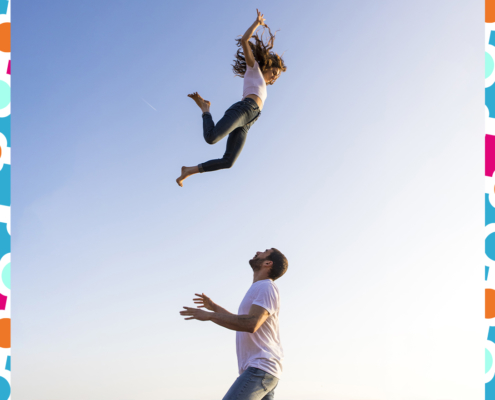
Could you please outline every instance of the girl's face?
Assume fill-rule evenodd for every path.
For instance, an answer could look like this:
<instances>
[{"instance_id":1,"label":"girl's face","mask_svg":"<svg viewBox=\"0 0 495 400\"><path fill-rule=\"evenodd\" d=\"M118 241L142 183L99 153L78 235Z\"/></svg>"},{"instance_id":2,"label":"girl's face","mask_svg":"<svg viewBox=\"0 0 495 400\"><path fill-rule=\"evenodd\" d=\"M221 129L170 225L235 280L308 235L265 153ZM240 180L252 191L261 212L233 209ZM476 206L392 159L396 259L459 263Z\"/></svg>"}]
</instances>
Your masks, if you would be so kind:
<instances>
[{"instance_id":1,"label":"girl's face","mask_svg":"<svg viewBox=\"0 0 495 400\"><path fill-rule=\"evenodd\" d=\"M267 85L273 85L280 75L281 72L279 68L274 67L264 71L263 76L265 81Z\"/></svg>"}]
</instances>

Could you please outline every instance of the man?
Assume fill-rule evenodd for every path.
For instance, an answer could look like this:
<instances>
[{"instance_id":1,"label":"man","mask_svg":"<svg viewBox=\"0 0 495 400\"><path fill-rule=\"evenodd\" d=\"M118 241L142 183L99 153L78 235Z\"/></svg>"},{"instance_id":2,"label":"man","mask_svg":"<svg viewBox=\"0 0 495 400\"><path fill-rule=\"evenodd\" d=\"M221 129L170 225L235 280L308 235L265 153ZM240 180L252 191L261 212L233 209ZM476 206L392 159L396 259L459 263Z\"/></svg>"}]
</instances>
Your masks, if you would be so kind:
<instances>
[{"instance_id":1,"label":"man","mask_svg":"<svg viewBox=\"0 0 495 400\"><path fill-rule=\"evenodd\" d=\"M232 314L212 301L209 297L203 294L196 294L197 298L193 300L195 304L199 304L197 308L184 307L185 311L179 312L189 320L194 319L202 321L211 321L223 327L236 331L236 348L240 375L222 400L274 400L274 390L281 376L283 352L280 341L279 323L280 298L278 289L274 282L284 274L289 266L286 257L278 250L274 248L262 252L257 252L254 258L249 261L253 271L253 283L242 301L237 314ZM205 308L211 312L200 309Z\"/></svg>"}]
</instances>

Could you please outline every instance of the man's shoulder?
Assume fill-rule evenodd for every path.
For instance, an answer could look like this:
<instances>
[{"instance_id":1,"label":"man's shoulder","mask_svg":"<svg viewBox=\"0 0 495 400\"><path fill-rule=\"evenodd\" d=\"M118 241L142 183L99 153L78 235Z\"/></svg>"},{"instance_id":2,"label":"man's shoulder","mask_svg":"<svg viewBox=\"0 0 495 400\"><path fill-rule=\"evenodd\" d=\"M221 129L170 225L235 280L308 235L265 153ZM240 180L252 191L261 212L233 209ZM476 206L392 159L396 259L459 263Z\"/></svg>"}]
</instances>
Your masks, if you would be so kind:
<instances>
[{"instance_id":1,"label":"man's shoulder","mask_svg":"<svg viewBox=\"0 0 495 400\"><path fill-rule=\"evenodd\" d=\"M259 287L263 289L263 290L267 290L276 292L277 295L279 295L279 290L277 286L274 281L270 279L265 279L267 280L258 281L259 285Z\"/></svg>"}]
</instances>

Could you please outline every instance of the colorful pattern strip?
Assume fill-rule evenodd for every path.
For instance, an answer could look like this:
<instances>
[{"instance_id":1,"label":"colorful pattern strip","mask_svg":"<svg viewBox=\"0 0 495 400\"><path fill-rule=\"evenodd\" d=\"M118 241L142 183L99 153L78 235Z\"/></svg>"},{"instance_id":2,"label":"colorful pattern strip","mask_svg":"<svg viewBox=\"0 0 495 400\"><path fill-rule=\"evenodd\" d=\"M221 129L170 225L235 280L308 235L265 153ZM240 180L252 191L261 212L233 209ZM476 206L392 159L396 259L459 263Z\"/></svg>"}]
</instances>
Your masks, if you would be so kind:
<instances>
[{"instance_id":1,"label":"colorful pattern strip","mask_svg":"<svg viewBox=\"0 0 495 400\"><path fill-rule=\"evenodd\" d=\"M487 340L485 346L485 399L495 399L495 364L494 360L495 356L495 83L495 0L486 0L485 15L485 134L485 252L485 315Z\"/></svg>"},{"instance_id":2,"label":"colorful pattern strip","mask_svg":"<svg viewBox=\"0 0 495 400\"><path fill-rule=\"evenodd\" d=\"M11 173L10 167L11 141L10 137L11 89L11 63L10 34L11 30L10 23L10 0L0 0L0 400L7 400L11 398L11 313L11 296L10 273L11 246L10 227L11 203L10 185Z\"/></svg>"}]
</instances>

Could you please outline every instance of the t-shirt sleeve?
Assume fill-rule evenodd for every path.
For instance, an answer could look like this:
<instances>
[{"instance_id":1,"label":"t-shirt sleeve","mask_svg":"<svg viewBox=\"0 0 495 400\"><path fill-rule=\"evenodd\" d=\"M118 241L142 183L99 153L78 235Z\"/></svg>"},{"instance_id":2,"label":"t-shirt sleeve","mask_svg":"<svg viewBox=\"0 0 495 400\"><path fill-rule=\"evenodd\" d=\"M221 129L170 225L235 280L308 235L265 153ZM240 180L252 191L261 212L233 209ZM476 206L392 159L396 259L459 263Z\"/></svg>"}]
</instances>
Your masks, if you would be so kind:
<instances>
[{"instance_id":1,"label":"t-shirt sleeve","mask_svg":"<svg viewBox=\"0 0 495 400\"><path fill-rule=\"evenodd\" d=\"M277 311L278 307L278 296L276 291L274 287L270 284L266 284L261 287L257 294L257 295L252 304L257 305L264 308L271 316Z\"/></svg>"},{"instance_id":2,"label":"t-shirt sleeve","mask_svg":"<svg viewBox=\"0 0 495 400\"><path fill-rule=\"evenodd\" d=\"M246 62L246 69L248 69L254 71L260 71L259 65L257 61L255 59L253 67L250 67Z\"/></svg>"}]
</instances>

